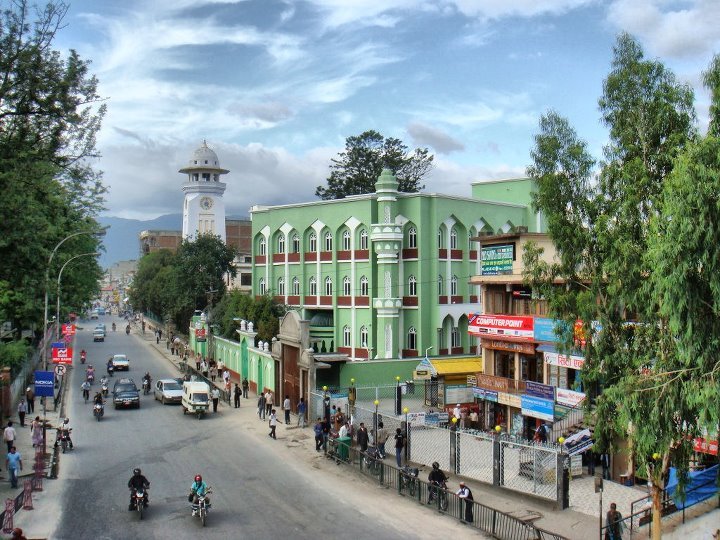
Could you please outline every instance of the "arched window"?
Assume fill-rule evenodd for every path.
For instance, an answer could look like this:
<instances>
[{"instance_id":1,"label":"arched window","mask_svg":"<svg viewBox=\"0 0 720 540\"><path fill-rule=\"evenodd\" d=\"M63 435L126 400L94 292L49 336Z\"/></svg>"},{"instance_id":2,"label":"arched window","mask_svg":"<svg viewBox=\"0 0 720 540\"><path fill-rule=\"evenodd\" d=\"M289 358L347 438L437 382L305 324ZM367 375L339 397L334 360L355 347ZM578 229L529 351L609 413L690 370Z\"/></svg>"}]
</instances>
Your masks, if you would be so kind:
<instances>
[{"instance_id":1,"label":"arched window","mask_svg":"<svg viewBox=\"0 0 720 540\"><path fill-rule=\"evenodd\" d=\"M309 237L309 251L312 252L316 252L317 250L317 236L315 232L312 232Z\"/></svg>"},{"instance_id":2,"label":"arched window","mask_svg":"<svg viewBox=\"0 0 720 540\"><path fill-rule=\"evenodd\" d=\"M346 347L350 347L351 343L351 332L350 328L347 325L343 327L343 346Z\"/></svg>"},{"instance_id":3,"label":"arched window","mask_svg":"<svg viewBox=\"0 0 720 540\"><path fill-rule=\"evenodd\" d=\"M328 296L332 296L333 292L333 284L332 280L328 275L325 280L325 295Z\"/></svg>"},{"instance_id":4,"label":"arched window","mask_svg":"<svg viewBox=\"0 0 720 540\"><path fill-rule=\"evenodd\" d=\"M351 233L347 230L346 229L343 233L342 240L343 246L343 250L347 251L351 249Z\"/></svg>"},{"instance_id":5,"label":"arched window","mask_svg":"<svg viewBox=\"0 0 720 540\"><path fill-rule=\"evenodd\" d=\"M451 339L451 345L454 349L461 346L460 341L460 335L459 330L456 326L452 328Z\"/></svg>"},{"instance_id":6,"label":"arched window","mask_svg":"<svg viewBox=\"0 0 720 540\"><path fill-rule=\"evenodd\" d=\"M411 227L408 232L408 247L411 248L416 248L417 246L417 231L415 227Z\"/></svg>"},{"instance_id":7,"label":"arched window","mask_svg":"<svg viewBox=\"0 0 720 540\"><path fill-rule=\"evenodd\" d=\"M301 295L300 294L300 282L298 278L294 277L292 281L292 295L297 296Z\"/></svg>"},{"instance_id":8,"label":"arched window","mask_svg":"<svg viewBox=\"0 0 720 540\"><path fill-rule=\"evenodd\" d=\"M407 338L407 349L413 350L417 350L417 335L415 327L411 327L408 331Z\"/></svg>"},{"instance_id":9,"label":"arched window","mask_svg":"<svg viewBox=\"0 0 720 540\"><path fill-rule=\"evenodd\" d=\"M457 249L457 232L454 226L451 230L450 235L450 248L453 249Z\"/></svg>"},{"instance_id":10,"label":"arched window","mask_svg":"<svg viewBox=\"0 0 720 540\"><path fill-rule=\"evenodd\" d=\"M292 247L293 253L299 253L300 251L300 238L298 234L294 234L292 238Z\"/></svg>"},{"instance_id":11,"label":"arched window","mask_svg":"<svg viewBox=\"0 0 720 540\"><path fill-rule=\"evenodd\" d=\"M317 282L315 276L312 276L309 281L309 284L310 296L316 296L317 294Z\"/></svg>"},{"instance_id":12,"label":"arched window","mask_svg":"<svg viewBox=\"0 0 720 540\"><path fill-rule=\"evenodd\" d=\"M267 291L265 279L263 278L262 277L259 281L259 291L260 295L265 295Z\"/></svg>"},{"instance_id":13,"label":"arched window","mask_svg":"<svg viewBox=\"0 0 720 540\"><path fill-rule=\"evenodd\" d=\"M443 295L444 293L444 281L442 275L439 275L438 278L438 295Z\"/></svg>"},{"instance_id":14,"label":"arched window","mask_svg":"<svg viewBox=\"0 0 720 540\"><path fill-rule=\"evenodd\" d=\"M343 280L343 295L346 296L350 296L351 294L351 281L349 277L345 276Z\"/></svg>"},{"instance_id":15,"label":"arched window","mask_svg":"<svg viewBox=\"0 0 720 540\"><path fill-rule=\"evenodd\" d=\"M362 326L360 330L360 342L362 347L367 348L368 346L368 331L366 327Z\"/></svg>"},{"instance_id":16,"label":"arched window","mask_svg":"<svg viewBox=\"0 0 720 540\"><path fill-rule=\"evenodd\" d=\"M324 238L324 251L332 251L333 247L332 246L333 237L331 232L326 232Z\"/></svg>"},{"instance_id":17,"label":"arched window","mask_svg":"<svg viewBox=\"0 0 720 540\"><path fill-rule=\"evenodd\" d=\"M360 233L360 249L363 250L367 250L368 248L368 234L366 229L362 229Z\"/></svg>"},{"instance_id":18,"label":"arched window","mask_svg":"<svg viewBox=\"0 0 720 540\"><path fill-rule=\"evenodd\" d=\"M457 294L458 279L456 275L453 275L451 279L451 290L450 294L455 297Z\"/></svg>"},{"instance_id":19,"label":"arched window","mask_svg":"<svg viewBox=\"0 0 720 540\"><path fill-rule=\"evenodd\" d=\"M266 254L266 241L264 237L260 239L259 244L259 255L261 255L261 256Z\"/></svg>"},{"instance_id":20,"label":"arched window","mask_svg":"<svg viewBox=\"0 0 720 540\"><path fill-rule=\"evenodd\" d=\"M409 292L409 296L417 296L417 280L415 276L411 275L409 278L408 288Z\"/></svg>"},{"instance_id":21,"label":"arched window","mask_svg":"<svg viewBox=\"0 0 720 540\"><path fill-rule=\"evenodd\" d=\"M281 254L285 253L285 235L281 233L278 237L278 244L277 242L278 253Z\"/></svg>"},{"instance_id":22,"label":"arched window","mask_svg":"<svg viewBox=\"0 0 720 540\"><path fill-rule=\"evenodd\" d=\"M366 276L362 276L360 280L360 295L363 296L369 296L369 284L368 280Z\"/></svg>"},{"instance_id":23,"label":"arched window","mask_svg":"<svg viewBox=\"0 0 720 540\"><path fill-rule=\"evenodd\" d=\"M444 230L440 229L438 231L438 248L440 249L444 248L444 238L443 231Z\"/></svg>"},{"instance_id":24,"label":"arched window","mask_svg":"<svg viewBox=\"0 0 720 540\"><path fill-rule=\"evenodd\" d=\"M280 296L284 296L285 294L285 281L283 277L279 277L277 284L278 292L277 294Z\"/></svg>"},{"instance_id":25,"label":"arched window","mask_svg":"<svg viewBox=\"0 0 720 540\"><path fill-rule=\"evenodd\" d=\"M468 250L473 250L475 246L475 242L471 239L476 235L473 234L473 230L471 229L468 233Z\"/></svg>"}]
</instances>

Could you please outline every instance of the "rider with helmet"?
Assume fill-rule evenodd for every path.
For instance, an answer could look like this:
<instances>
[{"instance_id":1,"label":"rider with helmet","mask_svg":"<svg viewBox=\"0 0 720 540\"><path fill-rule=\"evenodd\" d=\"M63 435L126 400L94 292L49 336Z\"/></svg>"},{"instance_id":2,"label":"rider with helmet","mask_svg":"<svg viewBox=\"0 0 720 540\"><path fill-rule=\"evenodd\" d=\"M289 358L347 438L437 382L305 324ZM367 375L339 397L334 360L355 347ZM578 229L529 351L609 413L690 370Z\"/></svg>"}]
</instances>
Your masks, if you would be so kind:
<instances>
[{"instance_id":1,"label":"rider with helmet","mask_svg":"<svg viewBox=\"0 0 720 540\"><path fill-rule=\"evenodd\" d=\"M191 491L188 497L188 501L198 505L198 499L202 496L206 496L206 506L210 507L210 502L207 496L208 488L207 484L204 482L201 475L197 474L194 478L194 481L191 486ZM193 508L193 515L195 514L195 510Z\"/></svg>"},{"instance_id":2,"label":"rider with helmet","mask_svg":"<svg viewBox=\"0 0 720 540\"><path fill-rule=\"evenodd\" d=\"M87 354L85 350L83 349L82 348L80 355L82 364L83 363L84 363L86 359L86 354Z\"/></svg>"},{"instance_id":3,"label":"rider with helmet","mask_svg":"<svg viewBox=\"0 0 720 540\"><path fill-rule=\"evenodd\" d=\"M113 358L112 357L108 359L107 366L107 372L111 377L113 376L114 368Z\"/></svg>"},{"instance_id":4,"label":"rider with helmet","mask_svg":"<svg viewBox=\"0 0 720 540\"><path fill-rule=\"evenodd\" d=\"M140 489L144 490L144 504L147 508L149 504L148 491L150 484L146 477L141 472L140 468L135 468L133 471L133 475L128 482L128 487L131 491L130 498L130 503L128 508L129 512L135 509L134 500L136 491Z\"/></svg>"},{"instance_id":5,"label":"rider with helmet","mask_svg":"<svg viewBox=\"0 0 720 540\"><path fill-rule=\"evenodd\" d=\"M89 365L87 369L86 370L86 378L91 385L94 381L95 371L93 365Z\"/></svg>"},{"instance_id":6,"label":"rider with helmet","mask_svg":"<svg viewBox=\"0 0 720 540\"><path fill-rule=\"evenodd\" d=\"M428 480L430 482L430 486L428 504L429 504L433 501L434 497L437 492L437 488L443 486L448 479L444 472L440 468L438 462L433 462L432 467L432 471L429 473Z\"/></svg>"},{"instance_id":7,"label":"rider with helmet","mask_svg":"<svg viewBox=\"0 0 720 540\"><path fill-rule=\"evenodd\" d=\"M74 448L74 446L70 434L72 430L70 423L69 417L65 417L64 422L57 427L58 435L62 435L64 431L70 448ZM59 446L60 441L58 436L58 440L56 440L55 446Z\"/></svg>"}]
</instances>

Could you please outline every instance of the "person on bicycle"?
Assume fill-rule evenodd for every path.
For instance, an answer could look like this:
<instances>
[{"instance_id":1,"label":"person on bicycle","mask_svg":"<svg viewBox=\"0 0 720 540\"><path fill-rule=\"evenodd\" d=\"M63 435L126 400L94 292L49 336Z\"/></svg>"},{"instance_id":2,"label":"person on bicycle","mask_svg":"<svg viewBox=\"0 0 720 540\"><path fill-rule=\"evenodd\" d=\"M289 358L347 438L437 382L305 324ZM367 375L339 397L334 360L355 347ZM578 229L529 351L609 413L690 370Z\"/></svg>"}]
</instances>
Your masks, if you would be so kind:
<instances>
[{"instance_id":1,"label":"person on bicycle","mask_svg":"<svg viewBox=\"0 0 720 540\"><path fill-rule=\"evenodd\" d=\"M429 504L432 502L438 490L438 488L443 486L448 479L444 472L440 469L438 461L432 464L432 471L429 473L428 480L430 484L428 503Z\"/></svg>"},{"instance_id":2,"label":"person on bicycle","mask_svg":"<svg viewBox=\"0 0 720 540\"><path fill-rule=\"evenodd\" d=\"M147 507L149 503L148 491L150 484L146 477L141 472L140 468L135 468L133 471L133 475L128 482L128 487L131 491L130 496L130 503L128 508L129 512L135 509L134 503L135 492L140 489L144 490L144 505Z\"/></svg>"},{"instance_id":3,"label":"person on bicycle","mask_svg":"<svg viewBox=\"0 0 720 540\"><path fill-rule=\"evenodd\" d=\"M82 393L84 400L87 402L89 398L89 394L91 386L89 382L86 379L81 385Z\"/></svg>"},{"instance_id":4,"label":"person on bicycle","mask_svg":"<svg viewBox=\"0 0 720 540\"><path fill-rule=\"evenodd\" d=\"M198 474L194 477L194 481L191 486L191 491L188 497L188 501L198 505L199 497L205 496L205 500L206 506L210 505L209 497L207 497L208 487L206 483L203 480L201 475ZM193 510L193 514L196 512Z\"/></svg>"}]
</instances>

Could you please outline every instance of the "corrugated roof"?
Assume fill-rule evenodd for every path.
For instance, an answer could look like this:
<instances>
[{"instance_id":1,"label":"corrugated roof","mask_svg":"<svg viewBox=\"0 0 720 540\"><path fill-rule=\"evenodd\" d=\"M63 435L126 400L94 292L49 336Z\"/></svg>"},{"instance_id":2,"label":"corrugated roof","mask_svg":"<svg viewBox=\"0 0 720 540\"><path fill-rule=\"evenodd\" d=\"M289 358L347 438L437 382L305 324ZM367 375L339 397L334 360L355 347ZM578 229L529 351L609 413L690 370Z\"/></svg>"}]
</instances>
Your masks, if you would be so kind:
<instances>
[{"instance_id":1,"label":"corrugated roof","mask_svg":"<svg viewBox=\"0 0 720 540\"><path fill-rule=\"evenodd\" d=\"M438 375L443 375L472 373L483 372L483 364L481 356L473 359L466 358L462 359L432 360L430 361L437 372Z\"/></svg>"}]
</instances>

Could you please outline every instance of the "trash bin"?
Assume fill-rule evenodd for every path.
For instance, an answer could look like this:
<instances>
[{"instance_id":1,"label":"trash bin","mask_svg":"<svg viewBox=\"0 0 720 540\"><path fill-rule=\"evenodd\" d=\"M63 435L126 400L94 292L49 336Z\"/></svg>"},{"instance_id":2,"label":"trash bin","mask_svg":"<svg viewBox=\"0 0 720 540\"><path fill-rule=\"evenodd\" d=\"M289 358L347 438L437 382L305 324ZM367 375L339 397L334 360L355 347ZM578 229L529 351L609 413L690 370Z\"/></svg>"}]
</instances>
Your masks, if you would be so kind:
<instances>
[{"instance_id":1,"label":"trash bin","mask_svg":"<svg viewBox=\"0 0 720 540\"><path fill-rule=\"evenodd\" d=\"M338 451L338 456L340 460L348 461L349 457L349 448L352 442L352 437L337 437Z\"/></svg>"}]
</instances>

